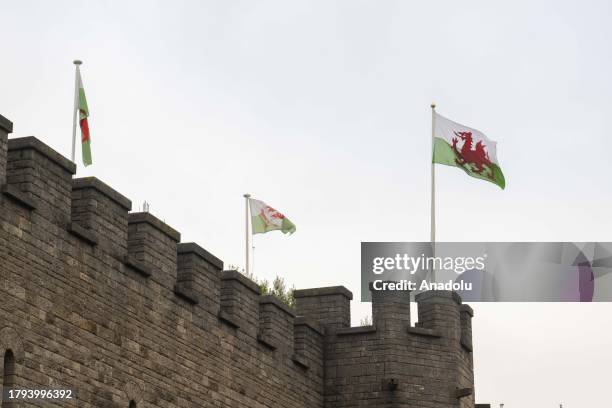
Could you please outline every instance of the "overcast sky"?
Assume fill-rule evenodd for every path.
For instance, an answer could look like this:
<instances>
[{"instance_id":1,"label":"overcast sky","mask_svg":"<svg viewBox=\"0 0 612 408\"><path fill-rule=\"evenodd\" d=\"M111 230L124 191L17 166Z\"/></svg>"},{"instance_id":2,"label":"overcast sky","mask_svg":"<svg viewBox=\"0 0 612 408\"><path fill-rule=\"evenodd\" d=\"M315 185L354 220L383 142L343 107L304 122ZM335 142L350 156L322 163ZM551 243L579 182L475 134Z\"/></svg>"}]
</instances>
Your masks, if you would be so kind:
<instances>
[{"instance_id":1,"label":"overcast sky","mask_svg":"<svg viewBox=\"0 0 612 408\"><path fill-rule=\"evenodd\" d=\"M4 1L0 3L2 54L0 65L0 113L15 122L14 137L34 135L68 157L70 153L74 73L72 60L79 57L90 110L94 164L77 175L98 177L132 199L136 211L146 199L153 213L181 232L184 242L195 241L230 264L244 265L244 193L248 192L286 214L298 227L291 238L278 232L255 236L255 276L271 279L278 274L299 288L344 284L359 298L360 241L425 241L429 239L430 103L435 100L440 114L479 130L498 142L498 158L508 183L505 191L453 168L437 168L438 237L439 241L610 241L612 227L611 138L612 96L612 3L608 1L318 1L168 1L155 1ZM477 400L519 408L597 408L610 404L611 304L475 304L474 332ZM353 302L353 324L369 313L370 305Z\"/></svg>"}]
</instances>

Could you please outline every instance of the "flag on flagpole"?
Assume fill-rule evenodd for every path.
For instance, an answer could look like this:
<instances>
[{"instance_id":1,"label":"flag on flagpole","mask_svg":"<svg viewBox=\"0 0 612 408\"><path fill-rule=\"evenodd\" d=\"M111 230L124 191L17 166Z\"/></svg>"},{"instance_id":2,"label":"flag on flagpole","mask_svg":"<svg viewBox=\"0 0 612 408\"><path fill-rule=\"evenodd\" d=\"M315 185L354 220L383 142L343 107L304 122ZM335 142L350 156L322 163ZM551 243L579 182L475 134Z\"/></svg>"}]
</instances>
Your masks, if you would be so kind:
<instances>
[{"instance_id":1,"label":"flag on flagpole","mask_svg":"<svg viewBox=\"0 0 612 408\"><path fill-rule=\"evenodd\" d=\"M286 233L293 234L296 230L296 226L287 218L283 214L259 200L249 198L250 213L251 217L252 234L265 233L270 231L279 230L286 234Z\"/></svg>"},{"instance_id":2,"label":"flag on flagpole","mask_svg":"<svg viewBox=\"0 0 612 408\"><path fill-rule=\"evenodd\" d=\"M78 103L77 107L79 116L79 123L81 131L82 151L82 157L84 165L88 166L92 164L91 144L91 137L88 123L89 111L82 81L79 68L77 71L78 95L77 103Z\"/></svg>"},{"instance_id":3,"label":"flag on flagpole","mask_svg":"<svg viewBox=\"0 0 612 408\"><path fill-rule=\"evenodd\" d=\"M489 181L505 189L505 178L497 160L496 143L481 132L452 121L433 111L434 116L433 151L432 162L462 168L469 176Z\"/></svg>"}]
</instances>

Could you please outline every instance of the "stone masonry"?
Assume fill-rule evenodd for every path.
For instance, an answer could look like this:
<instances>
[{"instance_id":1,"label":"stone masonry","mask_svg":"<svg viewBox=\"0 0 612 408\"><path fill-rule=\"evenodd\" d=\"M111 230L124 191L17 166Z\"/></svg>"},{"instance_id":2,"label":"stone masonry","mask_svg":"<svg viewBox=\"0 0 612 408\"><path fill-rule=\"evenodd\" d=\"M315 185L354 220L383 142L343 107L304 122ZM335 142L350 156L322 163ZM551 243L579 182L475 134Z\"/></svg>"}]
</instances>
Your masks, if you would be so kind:
<instances>
[{"instance_id":1,"label":"stone masonry","mask_svg":"<svg viewBox=\"0 0 612 408\"><path fill-rule=\"evenodd\" d=\"M75 165L34 137L7 139L13 124L0 115L0 351L4 357L0 379L6 387L31 389L72 388L77 393L73 400L2 402L1 407L34 406L57 407L162 407L329 408L352 407L427 408L475 408L471 329L472 310L453 292L428 292L417 295L418 323L411 327L409 296L373 292L373 325L364 327L350 327L350 291L341 286L296 291L296 309L290 308L271 295L261 296L259 286L236 271L223 271L223 262L195 243L181 243L179 233L149 213L131 213L131 201L96 178L74 179Z\"/></svg>"}]
</instances>

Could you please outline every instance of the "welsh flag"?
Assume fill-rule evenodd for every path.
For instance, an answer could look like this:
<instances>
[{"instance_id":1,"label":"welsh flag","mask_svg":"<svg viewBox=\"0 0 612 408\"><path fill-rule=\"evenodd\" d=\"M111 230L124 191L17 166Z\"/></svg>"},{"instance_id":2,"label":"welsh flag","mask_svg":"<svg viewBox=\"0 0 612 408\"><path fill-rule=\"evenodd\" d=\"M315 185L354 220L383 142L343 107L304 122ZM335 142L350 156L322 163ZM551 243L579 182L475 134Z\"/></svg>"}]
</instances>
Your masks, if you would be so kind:
<instances>
[{"instance_id":1,"label":"welsh flag","mask_svg":"<svg viewBox=\"0 0 612 408\"><path fill-rule=\"evenodd\" d=\"M268 205L262 201L254 199L249 199L249 204L252 223L252 234L264 233L276 230L280 230L284 233L294 233L296 229L295 225L281 213Z\"/></svg>"},{"instance_id":2,"label":"welsh flag","mask_svg":"<svg viewBox=\"0 0 612 408\"><path fill-rule=\"evenodd\" d=\"M469 176L489 181L505 189L505 178L497 160L496 147L496 142L491 140L481 132L452 121L434 112L434 134L433 163L442 164L462 168Z\"/></svg>"},{"instance_id":3,"label":"welsh flag","mask_svg":"<svg viewBox=\"0 0 612 408\"><path fill-rule=\"evenodd\" d=\"M92 164L91 146L91 140L88 122L89 111L80 72L80 70L77 70L78 86L78 101L79 123L81 131L82 149L82 157L84 165L88 166Z\"/></svg>"}]
</instances>

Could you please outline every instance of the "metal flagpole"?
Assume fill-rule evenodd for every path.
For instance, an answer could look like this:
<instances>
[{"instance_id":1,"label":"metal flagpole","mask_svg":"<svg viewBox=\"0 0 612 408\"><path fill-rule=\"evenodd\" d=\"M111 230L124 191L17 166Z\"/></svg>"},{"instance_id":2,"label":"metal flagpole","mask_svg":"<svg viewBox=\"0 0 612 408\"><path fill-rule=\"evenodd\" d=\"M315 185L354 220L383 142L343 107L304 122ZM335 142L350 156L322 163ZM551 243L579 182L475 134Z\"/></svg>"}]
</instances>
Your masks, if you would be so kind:
<instances>
[{"instance_id":1,"label":"metal flagpole","mask_svg":"<svg viewBox=\"0 0 612 408\"><path fill-rule=\"evenodd\" d=\"M246 265L245 269L247 276L250 276L250 241L249 226L250 222L249 211L249 206L250 194L244 194L245 202L245 235Z\"/></svg>"},{"instance_id":2,"label":"metal flagpole","mask_svg":"<svg viewBox=\"0 0 612 408\"><path fill-rule=\"evenodd\" d=\"M435 167L433 159L434 151L435 125L435 110L436 106L435 103L431 103L432 115L432 136L431 143L432 141L431 172L431 206L430 210L431 218L430 232L431 232L430 238L432 247L432 255L434 259L435 259L436 225L435 220ZM431 278L431 282L435 282L435 260L432 263L430 279Z\"/></svg>"},{"instance_id":3,"label":"metal flagpole","mask_svg":"<svg viewBox=\"0 0 612 408\"><path fill-rule=\"evenodd\" d=\"M75 66L75 93L74 97L73 120L73 124L72 147L72 151L71 158L73 163L76 163L75 159L76 139L77 117L78 105L79 89L79 79L80 71L79 67L83 62L79 60L74 60L73 62Z\"/></svg>"}]
</instances>

